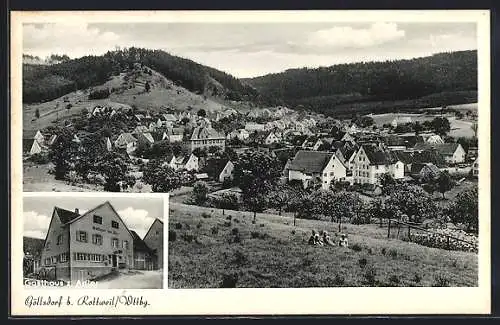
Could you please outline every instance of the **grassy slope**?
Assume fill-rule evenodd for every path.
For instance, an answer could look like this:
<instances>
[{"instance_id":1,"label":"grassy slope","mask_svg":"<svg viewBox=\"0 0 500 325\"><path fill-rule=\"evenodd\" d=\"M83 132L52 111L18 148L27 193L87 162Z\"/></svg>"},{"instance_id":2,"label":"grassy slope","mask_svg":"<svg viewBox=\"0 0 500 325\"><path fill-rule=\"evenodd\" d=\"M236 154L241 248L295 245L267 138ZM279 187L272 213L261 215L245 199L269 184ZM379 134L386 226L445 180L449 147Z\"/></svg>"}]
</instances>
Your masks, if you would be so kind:
<instances>
[{"instance_id":1,"label":"grassy slope","mask_svg":"<svg viewBox=\"0 0 500 325\"><path fill-rule=\"evenodd\" d=\"M160 107L171 107L178 110L188 110L189 105L195 113L198 109L204 108L207 111L217 111L229 107L229 106L219 100L205 99L201 95L195 94L182 87L175 85L154 70L152 76L142 73L137 79L135 83L135 88L125 90L123 93L112 93L108 99L88 100L88 95L83 91L72 92L54 100L43 103L23 105L23 129L42 129L50 125L58 119L63 120L79 114L83 108L91 109L97 105L118 105L120 104L131 105L135 104L138 109L156 111L160 111ZM119 87L123 81L124 74L113 77L103 85L94 88L105 87ZM149 93L143 93L144 85L147 80L153 85ZM35 116L35 112L38 107L41 117L37 120L33 120ZM74 106L69 110L64 108L70 102ZM167 88L161 86L162 79L167 86ZM64 102L65 96L69 102Z\"/></svg>"},{"instance_id":2,"label":"grassy slope","mask_svg":"<svg viewBox=\"0 0 500 325\"><path fill-rule=\"evenodd\" d=\"M364 275L372 266L376 273L376 286L391 286L391 275L400 280L399 286L433 286L436 282L435 276L440 275L448 280L450 286L477 286L477 255L469 253L440 250L398 240L385 238L386 230L374 225L355 226L349 225L343 230L349 234L351 248L329 247L312 247L306 244L311 229L324 229L334 235L337 225L328 222L308 220L297 220L297 226L293 227L291 219L274 215L258 214L256 224L252 224L252 215L246 212L226 211L226 217L218 210L178 204L170 204L169 229L177 232L177 240L169 243L169 288L218 288L224 273L238 273L238 287L309 287L332 286L367 286ZM242 243L229 243L231 232L235 226L240 231ZM198 238L197 242L188 242L181 237L186 234L193 234ZM253 230L267 237L264 238L250 238ZM359 259L367 259L367 265L363 268L359 264ZM218 234L213 236L211 229L218 226ZM361 251L352 250L354 244L361 246ZM205 219L200 215L205 211L211 216ZM229 214L233 217L230 226L226 218ZM176 229L177 222L182 225L182 229ZM421 277L420 281L415 280L416 275Z\"/></svg>"}]
</instances>

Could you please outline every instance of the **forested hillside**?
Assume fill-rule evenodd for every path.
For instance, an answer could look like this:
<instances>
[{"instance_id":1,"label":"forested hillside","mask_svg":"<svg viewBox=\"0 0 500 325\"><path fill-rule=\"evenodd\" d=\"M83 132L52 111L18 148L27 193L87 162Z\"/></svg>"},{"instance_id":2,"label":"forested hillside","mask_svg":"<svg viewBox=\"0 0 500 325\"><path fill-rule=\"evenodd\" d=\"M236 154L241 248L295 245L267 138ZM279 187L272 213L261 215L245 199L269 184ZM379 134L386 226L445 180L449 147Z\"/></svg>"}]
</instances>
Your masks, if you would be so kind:
<instances>
[{"instance_id":1,"label":"forested hillside","mask_svg":"<svg viewBox=\"0 0 500 325\"><path fill-rule=\"evenodd\" d=\"M282 73L272 74L243 80L256 88L267 101L293 106L302 106L317 111L334 110L336 105L365 102L401 101L427 98L423 103L438 104L453 104L475 100L477 88L477 51L462 51L438 54L428 57L405 60L378 62L343 64L313 69L305 68L288 70Z\"/></svg>"},{"instance_id":2,"label":"forested hillside","mask_svg":"<svg viewBox=\"0 0 500 325\"><path fill-rule=\"evenodd\" d=\"M88 56L48 66L36 65L23 65L23 99L25 103L37 102L51 100L74 90L83 89L105 83L112 75L116 75L133 66L135 62L146 65L161 73L167 78L195 93L206 93L232 100L252 100L258 95L252 87L243 85L238 79L224 72L202 65L190 60L171 55L161 50L151 50L135 48L130 48L109 52L102 56ZM214 87L214 81L224 87L223 91L218 87Z\"/></svg>"}]
</instances>

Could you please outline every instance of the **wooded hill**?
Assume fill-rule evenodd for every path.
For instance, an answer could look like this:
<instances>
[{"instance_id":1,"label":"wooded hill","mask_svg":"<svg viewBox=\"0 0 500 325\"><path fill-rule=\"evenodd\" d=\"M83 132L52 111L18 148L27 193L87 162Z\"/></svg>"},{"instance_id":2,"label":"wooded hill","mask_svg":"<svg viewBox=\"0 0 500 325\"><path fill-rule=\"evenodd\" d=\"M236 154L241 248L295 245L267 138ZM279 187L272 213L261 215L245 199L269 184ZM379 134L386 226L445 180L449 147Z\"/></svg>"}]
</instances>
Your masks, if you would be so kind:
<instances>
[{"instance_id":1,"label":"wooded hill","mask_svg":"<svg viewBox=\"0 0 500 325\"><path fill-rule=\"evenodd\" d=\"M41 102L54 99L76 90L83 89L103 84L111 77L132 68L136 63L148 66L162 74L175 83L195 93L204 93L230 100L253 100L257 97L257 93L252 87L242 84L240 80L226 73L197 63L193 61L172 55L160 50L150 50L138 48L131 48L109 52L101 56L88 56L48 66L23 64L23 99L25 103Z\"/></svg>"},{"instance_id":2,"label":"wooded hill","mask_svg":"<svg viewBox=\"0 0 500 325\"><path fill-rule=\"evenodd\" d=\"M264 99L271 104L287 105L293 107L297 106L316 111L326 113L344 108L345 104L373 102L378 102L378 106L383 107L380 102L395 101L403 101L399 104L405 107L409 102L413 106L436 106L456 104L477 101L477 51L458 51L460 52L443 53L421 58L380 62L341 64L328 67L292 69L280 73L242 80L257 89Z\"/></svg>"}]
</instances>

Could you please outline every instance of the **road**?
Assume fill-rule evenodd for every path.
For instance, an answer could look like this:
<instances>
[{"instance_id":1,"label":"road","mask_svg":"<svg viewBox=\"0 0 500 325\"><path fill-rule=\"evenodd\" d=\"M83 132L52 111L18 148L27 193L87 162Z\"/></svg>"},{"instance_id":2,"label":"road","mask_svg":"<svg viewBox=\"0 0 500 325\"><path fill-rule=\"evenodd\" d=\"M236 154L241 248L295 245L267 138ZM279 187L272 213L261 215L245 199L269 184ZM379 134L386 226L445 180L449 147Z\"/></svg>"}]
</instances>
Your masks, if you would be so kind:
<instances>
[{"instance_id":1,"label":"road","mask_svg":"<svg viewBox=\"0 0 500 325\"><path fill-rule=\"evenodd\" d=\"M148 271L134 270L130 274L122 273L117 277L107 280L100 281L94 286L91 288L102 289L159 289L163 288L163 270Z\"/></svg>"}]
</instances>

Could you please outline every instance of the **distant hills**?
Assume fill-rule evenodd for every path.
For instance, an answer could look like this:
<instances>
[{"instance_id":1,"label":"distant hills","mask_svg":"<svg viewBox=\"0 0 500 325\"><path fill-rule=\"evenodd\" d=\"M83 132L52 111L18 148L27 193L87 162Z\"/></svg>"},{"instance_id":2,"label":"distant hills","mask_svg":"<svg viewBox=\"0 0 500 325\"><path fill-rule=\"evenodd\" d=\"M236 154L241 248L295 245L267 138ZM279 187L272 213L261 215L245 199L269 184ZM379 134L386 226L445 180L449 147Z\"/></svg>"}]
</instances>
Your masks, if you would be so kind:
<instances>
[{"instance_id":1,"label":"distant hills","mask_svg":"<svg viewBox=\"0 0 500 325\"><path fill-rule=\"evenodd\" d=\"M194 61L171 55L161 50L150 50L138 48L130 48L109 52L101 56L87 56L80 58L66 61L52 65L45 65L23 64L23 99L25 103L48 101L64 95L69 92L103 84L112 77L132 68L137 63L147 66L157 71L178 85L198 94L208 94L230 100L241 100L252 101L259 95L251 86L245 85L238 79L228 74L210 67L199 64Z\"/></svg>"},{"instance_id":2,"label":"distant hills","mask_svg":"<svg viewBox=\"0 0 500 325\"><path fill-rule=\"evenodd\" d=\"M380 62L358 63L333 65L329 67L292 69L279 73L242 80L255 88L268 103L299 107L323 113L344 112L352 106L361 107L360 103L373 103L372 108L384 107L383 103L389 101L399 101L401 106L437 106L473 102L477 101L477 51L458 51L460 52L441 53L426 57L407 60L399 60Z\"/></svg>"},{"instance_id":3,"label":"distant hills","mask_svg":"<svg viewBox=\"0 0 500 325\"><path fill-rule=\"evenodd\" d=\"M70 59L65 56L58 56L53 58L52 64L37 64L37 58L23 55L23 103L36 103L50 101L75 91L101 86L122 73L133 70L136 65L146 66L170 80L176 85L182 87L195 94L218 98L222 101L245 101L261 106L285 105L292 108L308 110L331 115L345 115L368 112L381 112L399 110L413 110L420 107L430 107L477 102L477 51L465 51L437 54L427 57L405 60L334 65L329 67L292 69L280 73L245 79L239 79L227 73L163 51L137 48L131 48L107 52L101 56L87 56L76 59Z\"/></svg>"}]
</instances>

